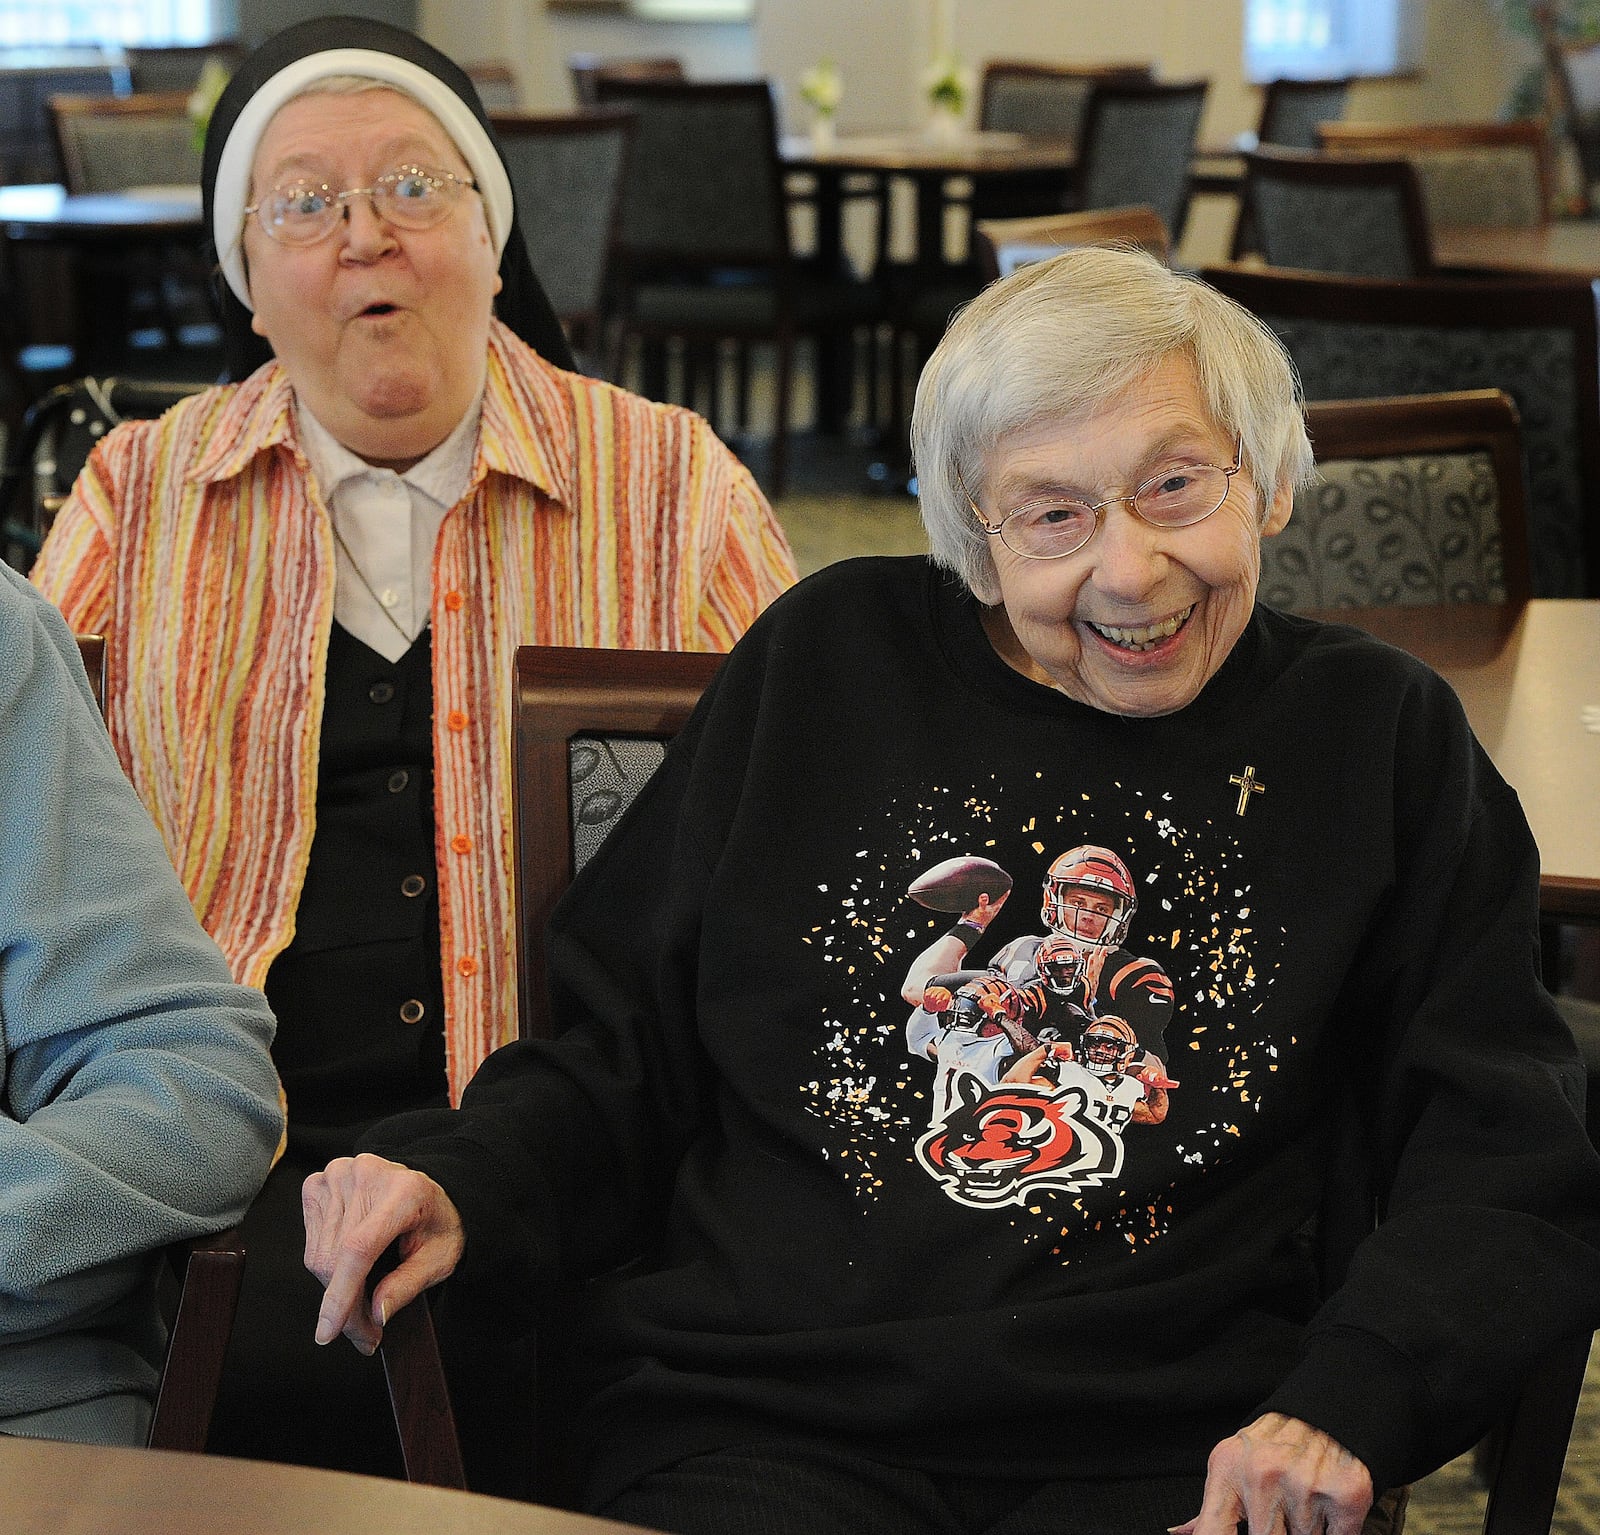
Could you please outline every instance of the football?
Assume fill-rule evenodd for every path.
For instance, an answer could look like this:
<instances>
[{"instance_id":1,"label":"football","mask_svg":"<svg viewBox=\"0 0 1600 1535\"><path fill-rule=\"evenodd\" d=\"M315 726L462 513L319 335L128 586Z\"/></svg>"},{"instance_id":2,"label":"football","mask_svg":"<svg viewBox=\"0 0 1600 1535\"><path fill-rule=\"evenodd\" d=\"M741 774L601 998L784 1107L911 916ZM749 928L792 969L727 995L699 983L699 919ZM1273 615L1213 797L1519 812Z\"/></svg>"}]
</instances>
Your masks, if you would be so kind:
<instances>
[{"instance_id":1,"label":"football","mask_svg":"<svg viewBox=\"0 0 1600 1535\"><path fill-rule=\"evenodd\" d=\"M989 859L973 856L958 856L941 862L921 875L908 887L907 895L929 909L944 912L961 913L976 908L980 895L988 895L991 903L1008 892L1012 885L1011 877L998 865Z\"/></svg>"}]
</instances>

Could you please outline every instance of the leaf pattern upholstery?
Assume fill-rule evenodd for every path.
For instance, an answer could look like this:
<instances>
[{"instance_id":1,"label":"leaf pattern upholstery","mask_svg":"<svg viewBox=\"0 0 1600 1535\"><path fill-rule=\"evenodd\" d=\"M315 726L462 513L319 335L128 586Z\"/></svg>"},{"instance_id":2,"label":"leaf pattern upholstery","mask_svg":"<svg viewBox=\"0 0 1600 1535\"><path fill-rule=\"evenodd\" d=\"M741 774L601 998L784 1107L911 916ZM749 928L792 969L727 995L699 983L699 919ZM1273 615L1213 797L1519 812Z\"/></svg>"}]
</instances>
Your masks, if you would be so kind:
<instances>
[{"instance_id":1,"label":"leaf pattern upholstery","mask_svg":"<svg viewBox=\"0 0 1600 1535\"><path fill-rule=\"evenodd\" d=\"M634 737L574 737L569 746L574 873L582 869L664 759L665 747L661 741Z\"/></svg>"},{"instance_id":2,"label":"leaf pattern upholstery","mask_svg":"<svg viewBox=\"0 0 1600 1535\"><path fill-rule=\"evenodd\" d=\"M131 116L87 116L63 120L63 132L71 136L81 168L82 192L109 192L142 185L197 185L200 180L200 154L193 144L193 125L185 115L154 114Z\"/></svg>"},{"instance_id":3,"label":"leaf pattern upholstery","mask_svg":"<svg viewBox=\"0 0 1600 1535\"><path fill-rule=\"evenodd\" d=\"M1572 331L1557 325L1504 326L1391 325L1281 317L1258 311L1283 339L1298 370L1308 399L1319 400L1444 392L1476 388L1501 388L1511 395L1520 415L1528 491L1528 534L1533 595L1543 597L1573 597L1585 595L1584 492L1577 343Z\"/></svg>"},{"instance_id":4,"label":"leaf pattern upholstery","mask_svg":"<svg viewBox=\"0 0 1600 1535\"><path fill-rule=\"evenodd\" d=\"M1283 532L1262 542L1261 601L1292 612L1314 608L1505 600L1498 489L1491 457L1484 451L1318 462L1319 481L1297 495L1292 518Z\"/></svg>"}]
</instances>

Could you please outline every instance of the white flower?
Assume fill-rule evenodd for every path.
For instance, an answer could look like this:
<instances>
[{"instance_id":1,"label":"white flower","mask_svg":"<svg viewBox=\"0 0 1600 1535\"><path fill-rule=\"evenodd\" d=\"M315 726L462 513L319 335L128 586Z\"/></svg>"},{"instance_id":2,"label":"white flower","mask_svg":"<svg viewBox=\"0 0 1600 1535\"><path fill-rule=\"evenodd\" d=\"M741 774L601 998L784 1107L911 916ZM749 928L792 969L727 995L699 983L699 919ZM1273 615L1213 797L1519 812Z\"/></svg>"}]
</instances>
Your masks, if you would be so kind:
<instances>
[{"instance_id":1,"label":"white flower","mask_svg":"<svg viewBox=\"0 0 1600 1535\"><path fill-rule=\"evenodd\" d=\"M820 115L829 116L836 112L842 99L843 83L842 76L836 64L830 59L825 59L806 70L800 78L800 94Z\"/></svg>"}]
</instances>

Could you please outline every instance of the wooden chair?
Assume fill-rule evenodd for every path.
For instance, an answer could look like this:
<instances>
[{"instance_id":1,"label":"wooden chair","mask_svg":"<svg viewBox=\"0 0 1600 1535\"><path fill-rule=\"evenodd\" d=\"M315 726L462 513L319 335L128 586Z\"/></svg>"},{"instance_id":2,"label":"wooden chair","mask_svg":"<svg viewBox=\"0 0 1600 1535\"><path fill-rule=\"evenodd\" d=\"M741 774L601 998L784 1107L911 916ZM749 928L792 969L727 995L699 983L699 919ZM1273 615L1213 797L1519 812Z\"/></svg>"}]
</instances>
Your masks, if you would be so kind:
<instances>
[{"instance_id":1,"label":"wooden chair","mask_svg":"<svg viewBox=\"0 0 1600 1535\"><path fill-rule=\"evenodd\" d=\"M1526 478L1531 586L1534 596L1563 597L1600 594L1600 363L1595 286L1585 278L1489 281L1442 278L1388 281L1265 270L1241 265L1206 269L1203 278L1267 322L1284 341L1310 400L1355 399L1488 388L1506 390L1520 413Z\"/></svg>"},{"instance_id":2,"label":"wooden chair","mask_svg":"<svg viewBox=\"0 0 1600 1535\"><path fill-rule=\"evenodd\" d=\"M242 1285L245 1251L237 1227L219 1233L172 1244L166 1250L167 1265L158 1292L168 1324L168 1341L146 1445L150 1448L203 1454ZM75 636L96 705L104 710L106 677L106 646L103 634L82 634Z\"/></svg>"},{"instance_id":3,"label":"wooden chair","mask_svg":"<svg viewBox=\"0 0 1600 1535\"><path fill-rule=\"evenodd\" d=\"M157 1400L147 1439L147 1447L203 1454L242 1285L246 1253L236 1227L213 1236L198 1238L168 1247L167 1256L176 1294Z\"/></svg>"},{"instance_id":4,"label":"wooden chair","mask_svg":"<svg viewBox=\"0 0 1600 1535\"><path fill-rule=\"evenodd\" d=\"M519 1031L522 1038L549 1038L558 1032L547 1007L543 932L550 913L572 879L658 765L667 740L680 729L723 659L719 654L524 646L517 651L514 750L516 789L513 821L520 990ZM431 1314L426 1303L406 1307L388 1322L381 1348L408 1478L457 1488L466 1484L449 1387ZM503 1347L499 1338L493 1354L473 1348L470 1364L454 1377L463 1396L487 1392L499 1407L507 1394L517 1399L525 1421L508 1421L504 1411L481 1412L481 1433L500 1442L472 1446L493 1484L475 1488L525 1497L560 1486L560 1472L534 1460L534 1447L525 1441L533 1411L531 1382L504 1378L534 1368L526 1350Z\"/></svg>"},{"instance_id":5,"label":"wooden chair","mask_svg":"<svg viewBox=\"0 0 1600 1535\"><path fill-rule=\"evenodd\" d=\"M481 102L487 112L519 112L524 104L521 89L516 75L508 63L497 60L487 60L467 64L462 67L478 93Z\"/></svg>"},{"instance_id":6,"label":"wooden chair","mask_svg":"<svg viewBox=\"0 0 1600 1535\"><path fill-rule=\"evenodd\" d=\"M543 932L558 899L661 759L662 745L679 731L723 660L721 654L523 646L517 652L513 753L517 788L513 819L520 989L519 1027L523 1038L550 1038L556 1032L548 1015Z\"/></svg>"},{"instance_id":7,"label":"wooden chair","mask_svg":"<svg viewBox=\"0 0 1600 1535\"><path fill-rule=\"evenodd\" d=\"M1265 85L1261 113L1256 134L1257 145L1273 145L1286 148L1309 149L1315 147L1317 126L1342 118L1352 80L1346 77L1316 80L1276 78Z\"/></svg>"},{"instance_id":8,"label":"wooden chair","mask_svg":"<svg viewBox=\"0 0 1600 1535\"><path fill-rule=\"evenodd\" d=\"M1073 246L1115 244L1138 246L1169 264L1170 246L1166 230L1154 208L1142 206L1064 213L1034 218L978 221L975 226L975 242L985 281L1007 276L1021 266L1043 260Z\"/></svg>"},{"instance_id":9,"label":"wooden chair","mask_svg":"<svg viewBox=\"0 0 1600 1535\"><path fill-rule=\"evenodd\" d=\"M686 77L681 60L674 56L616 58L586 52L570 54L567 61L577 103L581 108L600 105L599 85L602 80L627 84L645 81L683 81Z\"/></svg>"},{"instance_id":10,"label":"wooden chair","mask_svg":"<svg viewBox=\"0 0 1600 1535\"><path fill-rule=\"evenodd\" d=\"M1096 83L1154 79L1152 66L1145 63L1111 63L1099 65L1055 65L1031 61L991 60L984 65L978 112L979 129L1079 142L1091 96ZM1061 210L1063 189L1060 176L1033 171L1000 178L988 177L974 189L972 213L975 219L1009 218L1047 215Z\"/></svg>"},{"instance_id":11,"label":"wooden chair","mask_svg":"<svg viewBox=\"0 0 1600 1535\"><path fill-rule=\"evenodd\" d=\"M708 363L709 416L717 416L720 343L770 342L776 352L775 423L765 488L774 496L785 488L793 362L798 338L814 336L824 357L843 358L856 328L876 322L880 307L875 287L843 274L820 271L798 260L791 246L787 199L771 87L766 81L699 83L657 80L630 82L604 77L596 82L600 104L632 111L637 123L623 186L619 239L622 296L615 374L620 377L627 338L637 338L653 364L673 339L685 346L685 403L694 404L694 363ZM665 371L651 366L643 372L642 393L665 397Z\"/></svg>"},{"instance_id":12,"label":"wooden chair","mask_svg":"<svg viewBox=\"0 0 1600 1535\"><path fill-rule=\"evenodd\" d=\"M1344 159L1306 151L1265 148L1246 154L1245 202L1259 255L1273 267L1372 277L1409 278L1431 273L1433 265L1428 219L1417 173L1406 159Z\"/></svg>"},{"instance_id":13,"label":"wooden chair","mask_svg":"<svg viewBox=\"0 0 1600 1535\"><path fill-rule=\"evenodd\" d=\"M1502 390L1478 390L1431 396L1311 403L1306 411L1320 479L1297 496L1293 517L1281 534L1263 541L1260 597L1268 604L1294 612L1336 607L1451 602L1522 602L1530 595L1520 430L1515 405Z\"/></svg>"},{"instance_id":14,"label":"wooden chair","mask_svg":"<svg viewBox=\"0 0 1600 1535\"><path fill-rule=\"evenodd\" d=\"M1352 80L1345 77L1322 80L1274 79L1264 85L1261 112L1255 133L1242 135L1233 150L1254 149L1266 146L1304 150L1317 148L1316 132L1320 124L1342 118ZM1235 195L1238 205L1229 258L1236 260L1257 247L1247 199L1242 196L1242 183L1225 173L1220 176L1201 178L1205 189Z\"/></svg>"},{"instance_id":15,"label":"wooden chair","mask_svg":"<svg viewBox=\"0 0 1600 1535\"><path fill-rule=\"evenodd\" d=\"M1069 209L1091 209L1146 204L1156 209L1175 246L1181 241L1187 217L1190 192L1190 167L1209 84L1205 80L1172 82L1112 79L1096 82L1086 111L1080 149L1067 200Z\"/></svg>"},{"instance_id":16,"label":"wooden chair","mask_svg":"<svg viewBox=\"0 0 1600 1535\"><path fill-rule=\"evenodd\" d=\"M149 46L129 47L125 52L133 92L138 95L156 92L192 92L207 62L217 60L232 74L249 50L241 43L228 40L198 45Z\"/></svg>"},{"instance_id":17,"label":"wooden chair","mask_svg":"<svg viewBox=\"0 0 1600 1535\"><path fill-rule=\"evenodd\" d=\"M1554 191L1548 131L1541 120L1523 119L1506 121L1392 125L1356 122L1325 122L1316 127L1321 149L1330 154L1350 157L1405 158L1415 167L1431 225L1479 224L1525 228L1539 228L1549 223Z\"/></svg>"},{"instance_id":18,"label":"wooden chair","mask_svg":"<svg viewBox=\"0 0 1600 1535\"><path fill-rule=\"evenodd\" d=\"M179 91L125 96L54 94L48 102L67 189L75 193L118 191L134 185L199 184L201 155L194 143L194 126L188 115L188 93Z\"/></svg>"},{"instance_id":19,"label":"wooden chair","mask_svg":"<svg viewBox=\"0 0 1600 1535\"><path fill-rule=\"evenodd\" d=\"M600 344L617 240L619 208L634 118L626 112L596 108L579 115L542 116L496 112L491 116L511 178L530 259L557 316L567 328L575 346L593 352Z\"/></svg>"}]
</instances>

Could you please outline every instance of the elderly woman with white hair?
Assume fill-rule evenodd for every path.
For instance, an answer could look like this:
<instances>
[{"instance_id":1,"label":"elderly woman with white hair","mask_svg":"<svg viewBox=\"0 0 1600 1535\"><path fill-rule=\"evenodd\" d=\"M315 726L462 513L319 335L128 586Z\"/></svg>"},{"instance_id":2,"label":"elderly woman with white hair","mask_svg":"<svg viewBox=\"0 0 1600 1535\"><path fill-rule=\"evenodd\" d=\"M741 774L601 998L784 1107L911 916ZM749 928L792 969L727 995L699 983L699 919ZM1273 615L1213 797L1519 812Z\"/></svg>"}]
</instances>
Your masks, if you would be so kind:
<instances>
[{"instance_id":1,"label":"elderly woman with white hair","mask_svg":"<svg viewBox=\"0 0 1600 1535\"><path fill-rule=\"evenodd\" d=\"M155 422L126 423L97 447L47 541L34 577L78 631L108 631L108 724L125 766L158 824L198 913L243 982L264 987L280 1022L274 1053L288 1103L288 1153L252 1220L297 1233L299 1178L352 1146L361 1126L396 1110L453 1102L481 1059L516 1033L510 810L513 655L520 643L725 651L794 574L784 537L751 477L699 417L578 375L523 248L508 174L478 97L461 69L412 34L374 22L336 17L288 28L246 58L219 101L208 129L202 189L220 266L231 385L202 392ZM300 1416L262 1396L256 1418L293 1435ZM280 1246L258 1230L250 1285Z\"/></svg>"},{"instance_id":2,"label":"elderly woman with white hair","mask_svg":"<svg viewBox=\"0 0 1600 1535\"><path fill-rule=\"evenodd\" d=\"M372 1347L393 1310L450 1273L513 1331L549 1285L585 1280L589 1325L572 1335L593 1387L582 1421L589 1510L670 1531L816 1535L841 1529L1041 1535L1183 1528L1195 1535L1350 1535L1394 1511L1388 1492L1474 1442L1547 1342L1600 1320L1600 1166L1583 1132L1576 1055L1537 979L1536 854L1515 798L1478 747L1448 686L1413 660L1355 631L1276 613L1255 603L1261 539L1283 528L1311 459L1291 369L1275 337L1229 300L1135 252L1081 249L995 284L957 318L920 380L913 437L934 557L832 566L775 603L734 651L657 776L572 888L549 932L556 1042L509 1045L481 1068L456 1114L392 1120L307 1185L308 1261L327 1283L318 1334ZM1173 996L1159 1081L1095 992L989 963L1040 923L1156 955ZM956 1048L911 1049L897 979L955 921L947 937L979 979L924 1006ZM1016 899L1070 847L1080 899L1048 888L1044 912ZM407 1257L365 1298L365 1255L397 1236Z\"/></svg>"}]
</instances>

